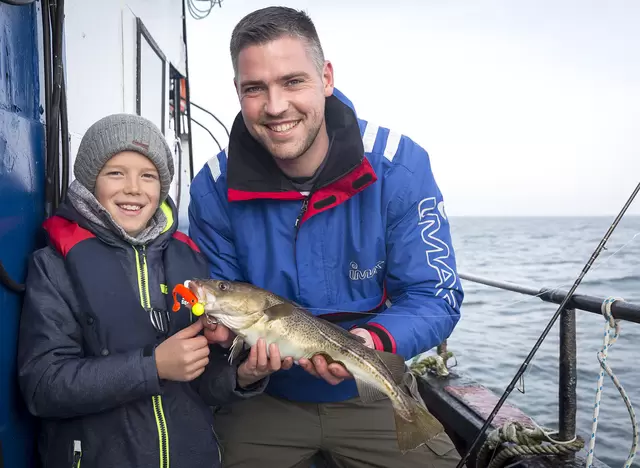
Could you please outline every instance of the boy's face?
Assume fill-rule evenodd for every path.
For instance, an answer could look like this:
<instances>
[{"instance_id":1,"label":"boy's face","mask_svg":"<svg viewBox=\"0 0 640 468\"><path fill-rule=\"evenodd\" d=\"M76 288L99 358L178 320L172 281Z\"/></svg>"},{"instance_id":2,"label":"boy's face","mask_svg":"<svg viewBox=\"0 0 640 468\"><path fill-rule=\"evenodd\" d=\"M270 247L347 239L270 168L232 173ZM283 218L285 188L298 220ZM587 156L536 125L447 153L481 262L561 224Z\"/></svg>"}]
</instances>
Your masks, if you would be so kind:
<instances>
[{"instance_id":1,"label":"boy's face","mask_svg":"<svg viewBox=\"0 0 640 468\"><path fill-rule=\"evenodd\" d=\"M101 170L96 180L95 197L104 208L110 213L113 218L130 236L134 237L144 229L158 208L161 188L159 174L154 164L146 157L136 152L124 151L112 157Z\"/></svg>"}]
</instances>

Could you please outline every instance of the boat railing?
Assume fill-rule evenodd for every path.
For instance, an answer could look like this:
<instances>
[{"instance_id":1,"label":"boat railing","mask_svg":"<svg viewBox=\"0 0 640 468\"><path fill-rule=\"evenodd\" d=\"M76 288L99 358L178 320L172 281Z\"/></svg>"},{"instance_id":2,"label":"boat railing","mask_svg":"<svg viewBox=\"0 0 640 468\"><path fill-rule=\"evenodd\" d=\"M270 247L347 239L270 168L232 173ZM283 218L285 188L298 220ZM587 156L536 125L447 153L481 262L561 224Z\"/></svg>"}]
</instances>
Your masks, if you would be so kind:
<instances>
[{"instance_id":1,"label":"boat railing","mask_svg":"<svg viewBox=\"0 0 640 468\"><path fill-rule=\"evenodd\" d=\"M559 320L559 413L558 417L559 427L558 439L566 441L571 440L576 436L577 391L576 326L576 311L583 311L601 315L602 305L606 298L574 293L562 311ZM537 297L543 301L560 305L569 292L560 289L538 288L484 277L466 273L459 273L460 278L478 284L526 295ZM640 305L624 301L615 301L610 309L614 318L619 320L640 323Z\"/></svg>"}]
</instances>

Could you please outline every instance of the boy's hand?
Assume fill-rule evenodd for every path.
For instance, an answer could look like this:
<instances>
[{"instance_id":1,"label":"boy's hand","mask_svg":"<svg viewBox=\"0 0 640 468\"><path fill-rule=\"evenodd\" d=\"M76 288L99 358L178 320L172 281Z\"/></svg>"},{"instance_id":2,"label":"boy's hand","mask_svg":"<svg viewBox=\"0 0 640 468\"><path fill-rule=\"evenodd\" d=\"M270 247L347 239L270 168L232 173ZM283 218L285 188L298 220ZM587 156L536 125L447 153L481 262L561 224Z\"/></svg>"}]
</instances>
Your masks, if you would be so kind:
<instances>
[{"instance_id":1,"label":"boy's hand","mask_svg":"<svg viewBox=\"0 0 640 468\"><path fill-rule=\"evenodd\" d=\"M209 344L207 340L204 336L198 335L203 328L202 322L196 321L191 325L183 329L160 344L155 351L155 357L157 370L159 378L167 380L178 381L190 381L195 379L203 373L209 361Z\"/></svg>"}]
</instances>

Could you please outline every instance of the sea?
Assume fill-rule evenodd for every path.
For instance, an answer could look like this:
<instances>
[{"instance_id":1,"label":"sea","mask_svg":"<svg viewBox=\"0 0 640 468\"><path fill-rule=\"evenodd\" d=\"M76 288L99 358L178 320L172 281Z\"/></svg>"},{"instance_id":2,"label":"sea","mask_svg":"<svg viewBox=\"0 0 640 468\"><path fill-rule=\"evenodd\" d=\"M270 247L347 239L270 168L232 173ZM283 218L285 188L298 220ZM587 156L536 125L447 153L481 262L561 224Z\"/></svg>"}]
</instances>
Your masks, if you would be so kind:
<instances>
[{"instance_id":1,"label":"sea","mask_svg":"<svg viewBox=\"0 0 640 468\"><path fill-rule=\"evenodd\" d=\"M452 217L450 221L459 272L536 287L570 289L613 221L612 217ZM465 296L459 323L448 341L448 349L454 353L457 363L453 371L463 373L501 396L557 309L557 305L544 302L538 298L501 290L463 280ZM615 296L640 305L640 216L625 216L576 292L601 297ZM542 426L554 430L558 430L559 326L557 322L536 354L524 377L524 394L514 389L507 402L520 408ZM597 381L601 370L596 355L602 347L605 321L601 314L577 311L577 430L587 443L591 433ZM594 455L612 468L624 466L632 441L632 424L625 404L610 378L605 375ZM640 367L636 365L640 343L640 324L622 321L620 336L609 350L608 363L621 383L640 417ZM639 459L632 466L640 466Z\"/></svg>"}]
</instances>

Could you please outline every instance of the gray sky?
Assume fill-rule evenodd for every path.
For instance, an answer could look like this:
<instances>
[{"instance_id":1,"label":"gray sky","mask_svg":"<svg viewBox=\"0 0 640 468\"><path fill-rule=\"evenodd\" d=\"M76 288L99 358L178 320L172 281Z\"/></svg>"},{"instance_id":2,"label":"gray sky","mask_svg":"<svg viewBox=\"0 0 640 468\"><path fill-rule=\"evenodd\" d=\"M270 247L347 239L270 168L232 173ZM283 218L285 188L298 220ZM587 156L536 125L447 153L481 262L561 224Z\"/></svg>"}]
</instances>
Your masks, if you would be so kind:
<instances>
[{"instance_id":1,"label":"gray sky","mask_svg":"<svg viewBox=\"0 0 640 468\"><path fill-rule=\"evenodd\" d=\"M436 1L400 0L381 2L359 0L291 1L225 0L204 19L196 21L188 15L188 46L193 100L216 114L229 128L239 108L228 49L231 30L244 15L257 8L279 4L306 10L315 22L327 59L334 64L336 87L349 96L361 117L410 136L427 150L450 215L612 215L618 212L640 178L640 11L640 1L512 1ZM195 127L195 161L198 170L218 149L203 130ZM208 125L223 146L227 144L226 133L209 117L194 109L194 118ZM628 212L640 215L640 198Z\"/></svg>"}]
</instances>

